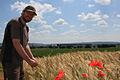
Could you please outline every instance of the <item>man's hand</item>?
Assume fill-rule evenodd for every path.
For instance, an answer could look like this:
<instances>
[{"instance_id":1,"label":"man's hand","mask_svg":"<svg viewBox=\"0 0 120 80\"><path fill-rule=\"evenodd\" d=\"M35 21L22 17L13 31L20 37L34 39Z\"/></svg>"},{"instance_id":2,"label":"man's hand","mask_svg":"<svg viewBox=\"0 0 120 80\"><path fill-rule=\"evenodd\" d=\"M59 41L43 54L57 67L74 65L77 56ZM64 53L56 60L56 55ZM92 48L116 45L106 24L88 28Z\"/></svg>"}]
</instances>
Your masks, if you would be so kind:
<instances>
[{"instance_id":1,"label":"man's hand","mask_svg":"<svg viewBox=\"0 0 120 80\"><path fill-rule=\"evenodd\" d=\"M30 63L29 61L28 63L32 68L37 66L38 64L37 60L34 58L35 59L30 59Z\"/></svg>"}]
</instances>

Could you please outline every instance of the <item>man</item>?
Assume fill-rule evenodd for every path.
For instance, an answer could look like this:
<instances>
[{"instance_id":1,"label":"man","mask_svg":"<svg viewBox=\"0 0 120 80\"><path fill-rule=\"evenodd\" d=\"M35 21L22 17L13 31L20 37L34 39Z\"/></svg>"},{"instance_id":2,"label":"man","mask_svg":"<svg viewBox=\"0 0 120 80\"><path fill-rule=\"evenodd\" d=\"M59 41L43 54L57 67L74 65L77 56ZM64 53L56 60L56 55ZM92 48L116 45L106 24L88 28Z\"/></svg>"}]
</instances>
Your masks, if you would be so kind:
<instances>
[{"instance_id":1,"label":"man","mask_svg":"<svg viewBox=\"0 0 120 80\"><path fill-rule=\"evenodd\" d=\"M29 22L33 19L33 17L37 15L36 12L35 8L32 6L27 6L22 12L20 17L19 18L10 20L7 25L5 29L4 39L3 40L1 53L2 55L2 61L4 76L4 80L24 80L23 62L24 59L31 67L36 67L38 64L36 60L33 56L29 46L28 43L28 35L29 29L27 25L25 24Z\"/></svg>"}]
</instances>

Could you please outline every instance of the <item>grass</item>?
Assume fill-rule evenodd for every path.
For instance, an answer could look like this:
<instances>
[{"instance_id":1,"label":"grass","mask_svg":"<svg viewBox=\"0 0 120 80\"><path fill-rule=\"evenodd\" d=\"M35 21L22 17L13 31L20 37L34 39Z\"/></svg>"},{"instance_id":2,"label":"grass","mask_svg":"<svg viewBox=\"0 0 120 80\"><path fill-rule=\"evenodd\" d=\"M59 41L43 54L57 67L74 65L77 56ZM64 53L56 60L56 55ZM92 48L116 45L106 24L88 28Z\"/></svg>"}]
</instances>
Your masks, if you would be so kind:
<instances>
[{"instance_id":1,"label":"grass","mask_svg":"<svg viewBox=\"0 0 120 80\"><path fill-rule=\"evenodd\" d=\"M94 51L107 52L111 52L120 51L120 48L118 47L112 47L108 48L40 48L32 49L33 55L36 57L51 56L59 54L67 53L71 52L84 51Z\"/></svg>"}]
</instances>

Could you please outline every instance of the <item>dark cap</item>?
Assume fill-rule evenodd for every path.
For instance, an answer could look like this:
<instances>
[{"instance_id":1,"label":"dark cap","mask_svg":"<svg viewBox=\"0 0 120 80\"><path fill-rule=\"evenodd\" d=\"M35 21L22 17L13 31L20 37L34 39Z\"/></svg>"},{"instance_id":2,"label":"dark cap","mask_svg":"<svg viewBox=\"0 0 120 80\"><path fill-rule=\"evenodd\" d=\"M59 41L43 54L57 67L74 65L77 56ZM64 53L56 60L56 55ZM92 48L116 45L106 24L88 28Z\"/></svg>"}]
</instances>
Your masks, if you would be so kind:
<instances>
[{"instance_id":1,"label":"dark cap","mask_svg":"<svg viewBox=\"0 0 120 80\"><path fill-rule=\"evenodd\" d=\"M28 5L30 6L26 6L23 11L23 12L28 11L29 12L33 12L36 16L37 14L36 13L36 9L32 6Z\"/></svg>"}]
</instances>

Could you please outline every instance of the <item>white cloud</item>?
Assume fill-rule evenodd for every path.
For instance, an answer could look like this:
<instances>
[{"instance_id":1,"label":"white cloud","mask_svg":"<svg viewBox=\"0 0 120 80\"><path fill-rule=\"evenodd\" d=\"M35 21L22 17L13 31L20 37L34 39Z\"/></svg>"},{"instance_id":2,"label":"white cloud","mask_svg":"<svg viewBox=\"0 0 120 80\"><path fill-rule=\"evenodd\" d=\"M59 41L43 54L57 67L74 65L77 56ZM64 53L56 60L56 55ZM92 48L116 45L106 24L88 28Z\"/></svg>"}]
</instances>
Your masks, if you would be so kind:
<instances>
[{"instance_id":1,"label":"white cloud","mask_svg":"<svg viewBox=\"0 0 120 80\"><path fill-rule=\"evenodd\" d=\"M60 18L53 23L55 25L63 25L68 24L64 19Z\"/></svg>"},{"instance_id":2,"label":"white cloud","mask_svg":"<svg viewBox=\"0 0 120 80\"><path fill-rule=\"evenodd\" d=\"M21 12L25 7L26 6L28 5L23 2L20 2L18 1L16 2L12 5L11 4L11 9L14 10Z\"/></svg>"},{"instance_id":3,"label":"white cloud","mask_svg":"<svg viewBox=\"0 0 120 80\"><path fill-rule=\"evenodd\" d=\"M90 8L96 6L93 4L88 4L89 9Z\"/></svg>"},{"instance_id":4,"label":"white cloud","mask_svg":"<svg viewBox=\"0 0 120 80\"><path fill-rule=\"evenodd\" d=\"M62 12L61 7L60 7L56 9L55 13L58 14L62 14Z\"/></svg>"},{"instance_id":5,"label":"white cloud","mask_svg":"<svg viewBox=\"0 0 120 80\"><path fill-rule=\"evenodd\" d=\"M95 2L100 4L103 5L110 5L112 1L113 0L95 0Z\"/></svg>"},{"instance_id":6,"label":"white cloud","mask_svg":"<svg viewBox=\"0 0 120 80\"><path fill-rule=\"evenodd\" d=\"M119 40L119 35L117 34L103 34L105 35L102 34L100 35L94 35L86 36L88 37L84 38L84 41L90 41L88 42L93 41L91 42L98 41L119 41L120 39Z\"/></svg>"},{"instance_id":7,"label":"white cloud","mask_svg":"<svg viewBox=\"0 0 120 80\"><path fill-rule=\"evenodd\" d=\"M52 31L48 30L44 30L39 32L41 34L48 34Z\"/></svg>"},{"instance_id":8,"label":"white cloud","mask_svg":"<svg viewBox=\"0 0 120 80\"><path fill-rule=\"evenodd\" d=\"M72 29L70 30L62 33L57 37L61 37L60 38L58 42L62 42L67 43L65 42L70 43L77 42L81 41L81 40L83 37L82 38L79 32L79 31Z\"/></svg>"},{"instance_id":9,"label":"white cloud","mask_svg":"<svg viewBox=\"0 0 120 80\"><path fill-rule=\"evenodd\" d=\"M120 24L113 24L113 26L112 26L114 29L114 31L120 31Z\"/></svg>"},{"instance_id":10,"label":"white cloud","mask_svg":"<svg viewBox=\"0 0 120 80\"><path fill-rule=\"evenodd\" d=\"M97 23L98 27L100 24L101 27L105 27L108 23L104 20L100 20L102 21L98 21Z\"/></svg>"},{"instance_id":11,"label":"white cloud","mask_svg":"<svg viewBox=\"0 0 120 80\"><path fill-rule=\"evenodd\" d=\"M79 14L78 17L81 21L91 21L95 22L99 25L107 25L107 23L106 19L110 17L109 16L105 14L103 16L102 14L99 10L93 13L86 13L88 14L83 13Z\"/></svg>"},{"instance_id":12,"label":"white cloud","mask_svg":"<svg viewBox=\"0 0 120 80\"><path fill-rule=\"evenodd\" d=\"M58 31L55 29L50 25L43 25L41 26L43 30L47 30L54 31Z\"/></svg>"},{"instance_id":13,"label":"white cloud","mask_svg":"<svg viewBox=\"0 0 120 80\"><path fill-rule=\"evenodd\" d=\"M87 29L85 30L84 30L79 31L83 33L94 30L92 29Z\"/></svg>"},{"instance_id":14,"label":"white cloud","mask_svg":"<svg viewBox=\"0 0 120 80\"><path fill-rule=\"evenodd\" d=\"M120 18L120 14L115 15L119 18Z\"/></svg>"},{"instance_id":15,"label":"white cloud","mask_svg":"<svg viewBox=\"0 0 120 80\"><path fill-rule=\"evenodd\" d=\"M74 35L79 35L79 32L75 30L70 30L65 32L60 34L63 35L71 35L69 36L73 35L76 36Z\"/></svg>"},{"instance_id":16,"label":"white cloud","mask_svg":"<svg viewBox=\"0 0 120 80\"><path fill-rule=\"evenodd\" d=\"M35 28L31 28L30 26L30 32L34 32L35 30Z\"/></svg>"},{"instance_id":17,"label":"white cloud","mask_svg":"<svg viewBox=\"0 0 120 80\"><path fill-rule=\"evenodd\" d=\"M70 28L75 28L75 25L70 25L69 24Z\"/></svg>"},{"instance_id":18,"label":"white cloud","mask_svg":"<svg viewBox=\"0 0 120 80\"><path fill-rule=\"evenodd\" d=\"M73 2L75 0L61 0L64 2Z\"/></svg>"},{"instance_id":19,"label":"white cloud","mask_svg":"<svg viewBox=\"0 0 120 80\"><path fill-rule=\"evenodd\" d=\"M105 14L103 16L104 20L105 19L109 18L109 16Z\"/></svg>"},{"instance_id":20,"label":"white cloud","mask_svg":"<svg viewBox=\"0 0 120 80\"><path fill-rule=\"evenodd\" d=\"M85 25L86 24L82 23L81 22L80 27L84 27Z\"/></svg>"},{"instance_id":21,"label":"white cloud","mask_svg":"<svg viewBox=\"0 0 120 80\"><path fill-rule=\"evenodd\" d=\"M114 29L115 28L119 28L120 30L120 24L113 24Z\"/></svg>"},{"instance_id":22,"label":"white cloud","mask_svg":"<svg viewBox=\"0 0 120 80\"><path fill-rule=\"evenodd\" d=\"M54 11L56 8L51 5L52 4L48 4L46 3L42 4L39 2L33 1L35 0L31 0L27 3L18 1L16 2L12 5L11 4L11 9L14 10L18 11L20 14L21 12L27 5L31 5L35 7L37 11L38 17L37 15L36 19L33 20L40 23L45 21L41 21L43 20L43 16L45 12L46 13Z\"/></svg>"},{"instance_id":23,"label":"white cloud","mask_svg":"<svg viewBox=\"0 0 120 80\"><path fill-rule=\"evenodd\" d=\"M58 10L57 9L56 14L62 14L62 12Z\"/></svg>"},{"instance_id":24,"label":"white cloud","mask_svg":"<svg viewBox=\"0 0 120 80\"><path fill-rule=\"evenodd\" d=\"M114 34L113 33L111 34L104 34L102 33L98 35L99 34L91 34L87 35L89 34L85 35L82 35L81 32L83 31L78 31L73 29L72 30L66 31L60 34L50 34L52 33L48 30L40 31L37 32L37 31L33 33L34 32L30 33L33 35L31 36L30 37L30 42L34 42L45 43L45 44L50 43L48 44L53 43L67 43L82 42L88 42L93 41L91 42L96 41L116 41L120 40L119 34L118 33ZM86 32L91 30L89 29L82 32Z\"/></svg>"}]
</instances>

